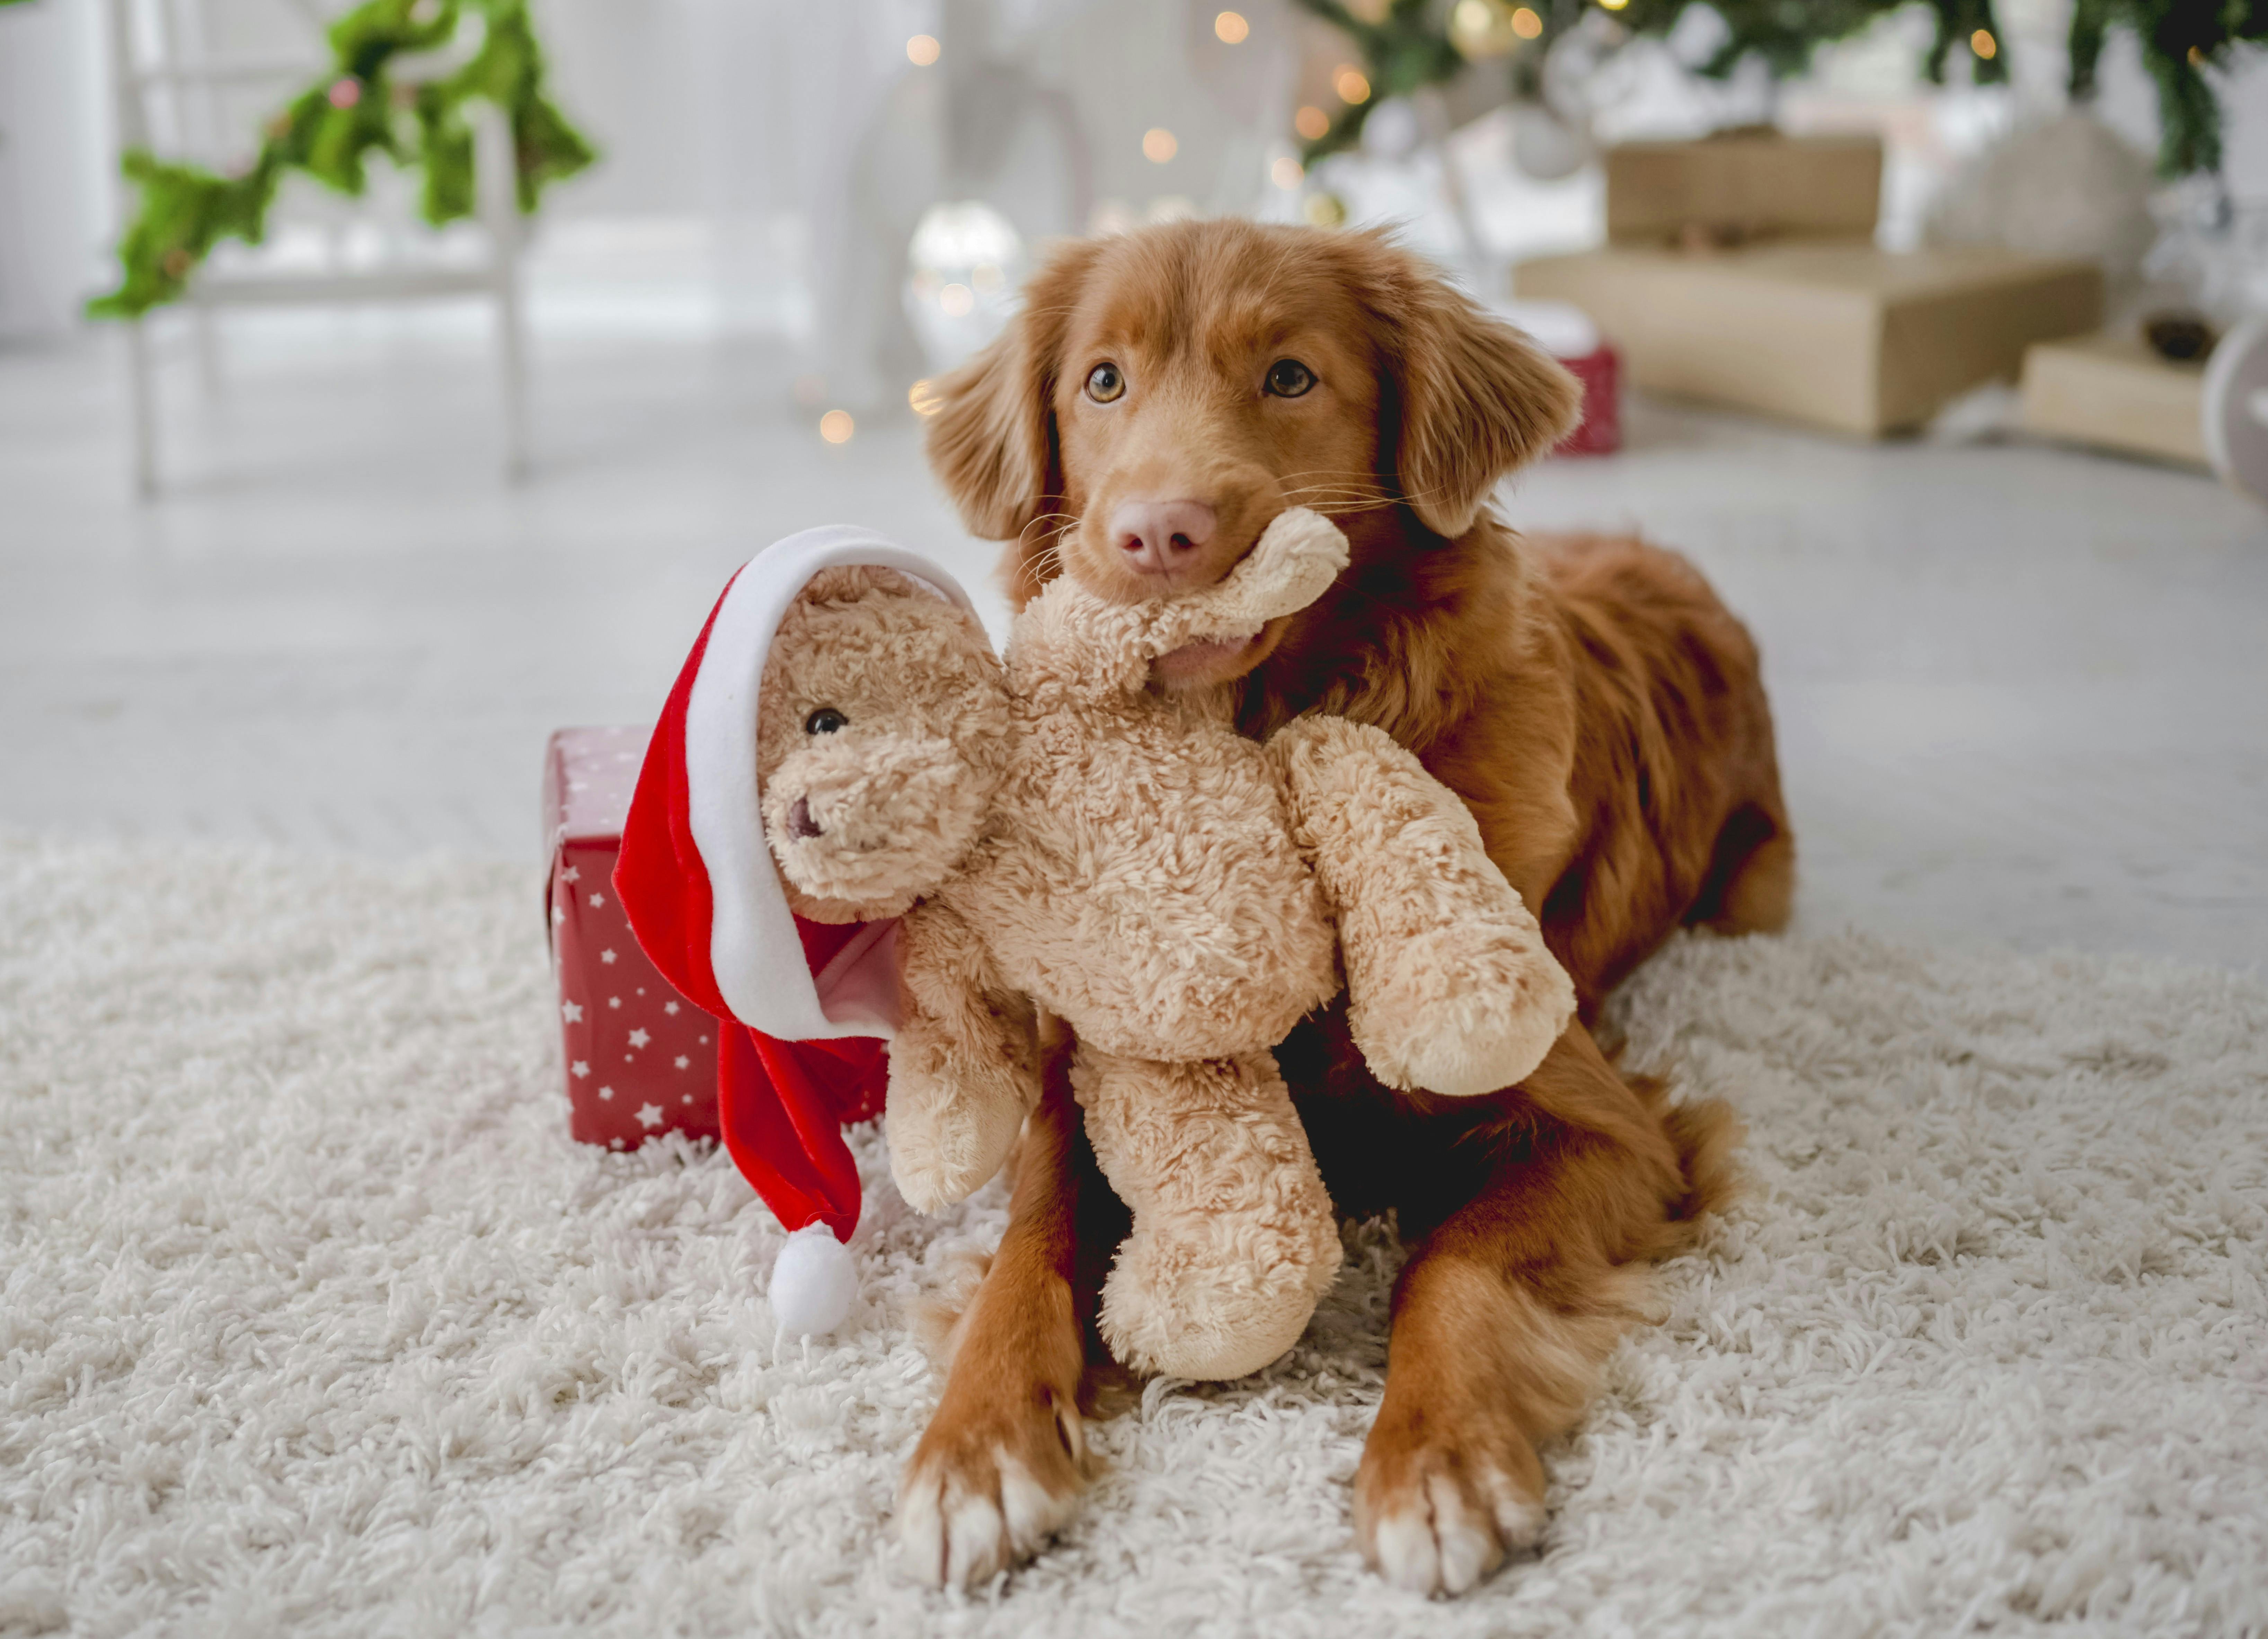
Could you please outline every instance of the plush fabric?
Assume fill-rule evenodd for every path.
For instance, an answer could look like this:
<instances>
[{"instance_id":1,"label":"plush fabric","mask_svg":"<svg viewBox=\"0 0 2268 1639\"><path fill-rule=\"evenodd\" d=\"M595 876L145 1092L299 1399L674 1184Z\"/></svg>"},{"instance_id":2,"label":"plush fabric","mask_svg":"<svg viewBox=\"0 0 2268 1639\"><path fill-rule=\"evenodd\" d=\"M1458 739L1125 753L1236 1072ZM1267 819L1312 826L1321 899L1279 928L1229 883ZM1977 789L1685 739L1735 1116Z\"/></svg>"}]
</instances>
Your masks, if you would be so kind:
<instances>
[{"instance_id":1,"label":"plush fabric","mask_svg":"<svg viewBox=\"0 0 2268 1639\"><path fill-rule=\"evenodd\" d=\"M938 1393L908 1318L1003 1221L997 1190L932 1222L895 1200L872 1129L853 1135L873 1199L858 1238L865 1298L832 1345L777 1345L760 1288L785 1238L723 1156L669 1143L615 1156L568 1141L533 871L11 841L0 845L0 1632L797 1634L1489 1635L1561 1634L2242 1634L2268 1620L2268 988L2257 979L2136 959L2022 959L1903 950L1860 937L1676 942L1616 1003L1638 1056L1742 1107L1755 1187L1662 1281L1668 1324L1628 1337L1584 1423L1553 1455L1552 1519L1539 1551L1449 1605L1401 1595L1359 1564L1346 1489L1381 1385L1392 1243L1375 1225L1350 1232L1348 1264L1298 1349L1260 1378L1204 1390L1153 1383L1130 1410L1089 1426L1111 1469L1065 1538L976 1599L918 1591L895 1574L887 1517L895 1480Z\"/></svg>"},{"instance_id":2,"label":"plush fabric","mask_svg":"<svg viewBox=\"0 0 2268 1639\"><path fill-rule=\"evenodd\" d=\"M1383 732L1331 718L1291 725L1266 748L1235 731L1228 692L1156 687L1152 663L1195 644L1245 642L1320 597L1346 564L1345 536L1316 511L1289 509L1220 583L1166 601L1112 603L1065 577L1016 615L1002 672L948 613L865 569L813 581L781 626L768 663L757 749L766 834L799 913L830 919L876 914L880 893L923 894L900 924L905 1009L892 1045L888 1110L893 1172L903 1197L926 1211L959 1202L997 1173L1042 1087L1033 1002L1077 1033L1076 1092L1102 1171L1135 1219L1101 1293L1101 1334L1117 1359L1143 1371L1223 1380L1263 1367L1293 1344L1340 1261L1328 1195L1270 1049L1337 990L1344 948L1356 1036L1376 1072L1395 1085L1469 1098L1517 1084L1541 1062L1574 1013L1573 988L1459 799Z\"/></svg>"}]
</instances>

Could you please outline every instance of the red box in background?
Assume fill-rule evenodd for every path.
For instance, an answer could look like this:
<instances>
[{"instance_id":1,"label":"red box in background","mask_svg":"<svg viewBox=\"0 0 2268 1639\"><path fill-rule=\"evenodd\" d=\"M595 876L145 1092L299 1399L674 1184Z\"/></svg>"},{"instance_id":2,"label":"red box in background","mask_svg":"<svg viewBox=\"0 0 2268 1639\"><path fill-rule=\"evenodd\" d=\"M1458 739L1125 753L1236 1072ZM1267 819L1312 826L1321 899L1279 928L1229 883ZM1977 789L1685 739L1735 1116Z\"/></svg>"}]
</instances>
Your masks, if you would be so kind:
<instances>
[{"instance_id":1,"label":"red box in background","mask_svg":"<svg viewBox=\"0 0 2268 1639\"><path fill-rule=\"evenodd\" d=\"M1620 449L1618 356L1612 347L1603 342L1580 356L1561 356L1557 361L1579 379L1585 391L1582 418L1576 429L1555 447L1556 453L1587 455L1613 453Z\"/></svg>"},{"instance_id":2,"label":"red box in background","mask_svg":"<svg viewBox=\"0 0 2268 1639\"><path fill-rule=\"evenodd\" d=\"M555 969L557 975L571 1134L576 1139L622 1150L671 1130L703 1138L718 1138L718 1021L675 991L645 958L613 894L612 878L627 812L651 730L635 727L567 728L553 733L547 749L543 789L544 817L551 858L546 898Z\"/></svg>"}]
</instances>

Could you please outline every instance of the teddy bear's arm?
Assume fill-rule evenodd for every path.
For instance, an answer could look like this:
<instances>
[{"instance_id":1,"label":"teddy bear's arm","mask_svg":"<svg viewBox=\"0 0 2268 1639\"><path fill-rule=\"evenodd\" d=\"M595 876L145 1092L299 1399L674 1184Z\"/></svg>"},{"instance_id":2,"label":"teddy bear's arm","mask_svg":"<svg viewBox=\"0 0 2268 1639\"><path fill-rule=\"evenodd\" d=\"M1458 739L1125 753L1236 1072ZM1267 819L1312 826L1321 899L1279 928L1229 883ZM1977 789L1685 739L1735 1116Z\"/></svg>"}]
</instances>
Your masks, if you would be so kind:
<instances>
[{"instance_id":1,"label":"teddy bear's arm","mask_svg":"<svg viewBox=\"0 0 2268 1639\"><path fill-rule=\"evenodd\" d=\"M1269 740L1269 758L1284 783L1295 839L1314 871L1336 922L1348 985L1351 1029L1373 1074L1391 1087L1470 1097L1514 1084L1535 1069L1574 1013L1572 981L1547 948L1534 915L1486 853L1477 826L1461 798L1428 774L1416 757L1379 728L1321 715L1296 719Z\"/></svg>"},{"instance_id":2,"label":"teddy bear's arm","mask_svg":"<svg viewBox=\"0 0 2268 1639\"><path fill-rule=\"evenodd\" d=\"M1039 698L1053 688L1096 700L1138 690L1147 685L1151 660L1195 642L1249 639L1270 621L1303 609L1323 593L1348 562L1346 538L1327 518L1307 509L1290 509L1271 522L1249 553L1219 583L1182 597L1130 604L1108 602L1067 576L1057 577L1019 617L1012 635L1008 663L1020 687Z\"/></svg>"},{"instance_id":3,"label":"teddy bear's arm","mask_svg":"<svg viewBox=\"0 0 2268 1639\"><path fill-rule=\"evenodd\" d=\"M997 1173L1042 1088L1035 1011L1028 999L1005 984L978 931L951 903L932 899L916 907L900 923L900 966L904 1018L890 1045L887 1116L892 1172L902 1196L919 1210L932 1212L965 1198Z\"/></svg>"}]
</instances>

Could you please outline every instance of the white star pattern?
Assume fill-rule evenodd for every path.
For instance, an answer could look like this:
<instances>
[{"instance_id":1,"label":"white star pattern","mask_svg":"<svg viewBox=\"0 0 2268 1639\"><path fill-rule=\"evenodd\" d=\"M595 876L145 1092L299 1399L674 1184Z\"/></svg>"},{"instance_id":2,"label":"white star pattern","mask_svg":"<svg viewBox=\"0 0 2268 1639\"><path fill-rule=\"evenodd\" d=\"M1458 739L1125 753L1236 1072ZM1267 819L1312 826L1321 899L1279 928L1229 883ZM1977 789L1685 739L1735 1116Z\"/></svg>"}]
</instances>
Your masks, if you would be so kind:
<instances>
[{"instance_id":1,"label":"white star pattern","mask_svg":"<svg viewBox=\"0 0 2268 1639\"><path fill-rule=\"evenodd\" d=\"M688 1069L690 1062L688 1056L681 1055L676 1057L674 1061L675 1068L681 1070Z\"/></svg>"},{"instance_id":2,"label":"white star pattern","mask_svg":"<svg viewBox=\"0 0 2268 1639\"><path fill-rule=\"evenodd\" d=\"M563 1003L563 1014L565 1021L569 1023L580 1022L583 1017L583 1008L578 1003L571 1000Z\"/></svg>"},{"instance_id":3,"label":"white star pattern","mask_svg":"<svg viewBox=\"0 0 2268 1639\"><path fill-rule=\"evenodd\" d=\"M611 1101L615 1095L614 1089L610 1086L603 1085L598 1089L598 1097L604 1101Z\"/></svg>"},{"instance_id":4,"label":"white star pattern","mask_svg":"<svg viewBox=\"0 0 2268 1639\"><path fill-rule=\"evenodd\" d=\"M640 1106L636 1116L643 1127L651 1129L659 1125L663 1119L663 1112L659 1106L650 1103Z\"/></svg>"},{"instance_id":5,"label":"white star pattern","mask_svg":"<svg viewBox=\"0 0 2268 1639\"><path fill-rule=\"evenodd\" d=\"M597 893L592 893L587 899L587 902L591 908L600 908L605 902L604 896Z\"/></svg>"},{"instance_id":6,"label":"white star pattern","mask_svg":"<svg viewBox=\"0 0 2268 1639\"><path fill-rule=\"evenodd\" d=\"M681 1103L690 1105L693 1101L693 1096L690 1094L682 1095Z\"/></svg>"},{"instance_id":7,"label":"white star pattern","mask_svg":"<svg viewBox=\"0 0 2268 1639\"><path fill-rule=\"evenodd\" d=\"M606 949L600 952L601 962L608 965L613 965L617 959L617 952L612 949Z\"/></svg>"},{"instance_id":8,"label":"white star pattern","mask_svg":"<svg viewBox=\"0 0 2268 1639\"><path fill-rule=\"evenodd\" d=\"M555 924L563 923L565 917L565 912L563 907L555 904L552 908L552 919Z\"/></svg>"},{"instance_id":9,"label":"white star pattern","mask_svg":"<svg viewBox=\"0 0 2268 1639\"><path fill-rule=\"evenodd\" d=\"M703 1045L707 1045L710 1040L710 1037L706 1034L702 1034L699 1039L699 1042Z\"/></svg>"},{"instance_id":10,"label":"white star pattern","mask_svg":"<svg viewBox=\"0 0 2268 1639\"><path fill-rule=\"evenodd\" d=\"M587 1061L575 1061L571 1066L571 1073L578 1079L585 1078L591 1073Z\"/></svg>"},{"instance_id":11,"label":"white star pattern","mask_svg":"<svg viewBox=\"0 0 2268 1639\"><path fill-rule=\"evenodd\" d=\"M578 883L580 878L579 868L571 865L562 872L562 880L570 884Z\"/></svg>"},{"instance_id":12,"label":"white star pattern","mask_svg":"<svg viewBox=\"0 0 2268 1639\"><path fill-rule=\"evenodd\" d=\"M622 1150L625 1147L625 1141L619 1137L609 1140L609 1149L615 1150Z\"/></svg>"},{"instance_id":13,"label":"white star pattern","mask_svg":"<svg viewBox=\"0 0 2268 1639\"><path fill-rule=\"evenodd\" d=\"M673 1017L678 1014L680 1011L680 1005L675 1000L666 1003L664 1010L666 1014Z\"/></svg>"},{"instance_id":14,"label":"white star pattern","mask_svg":"<svg viewBox=\"0 0 2268 1639\"><path fill-rule=\"evenodd\" d=\"M642 1048L647 1045L650 1039L649 1033L642 1028L631 1031L628 1037L629 1044L635 1048Z\"/></svg>"},{"instance_id":15,"label":"white star pattern","mask_svg":"<svg viewBox=\"0 0 2268 1639\"><path fill-rule=\"evenodd\" d=\"M609 1007L613 1009L619 1009L622 1005L622 999L618 996L609 997Z\"/></svg>"}]
</instances>

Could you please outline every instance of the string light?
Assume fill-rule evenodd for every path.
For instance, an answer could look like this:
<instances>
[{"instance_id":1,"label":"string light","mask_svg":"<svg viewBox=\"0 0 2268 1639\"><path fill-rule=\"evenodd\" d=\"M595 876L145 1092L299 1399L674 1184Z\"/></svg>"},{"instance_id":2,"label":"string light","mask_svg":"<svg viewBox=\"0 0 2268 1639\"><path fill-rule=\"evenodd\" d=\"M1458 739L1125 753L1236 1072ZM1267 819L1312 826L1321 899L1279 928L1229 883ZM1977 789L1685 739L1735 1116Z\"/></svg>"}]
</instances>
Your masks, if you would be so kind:
<instances>
[{"instance_id":1,"label":"string light","mask_svg":"<svg viewBox=\"0 0 2268 1639\"><path fill-rule=\"evenodd\" d=\"M1371 93L1371 85L1366 77L1351 65L1342 65L1334 76L1334 88L1342 100L1349 104L1359 104L1366 101Z\"/></svg>"},{"instance_id":2,"label":"string light","mask_svg":"<svg viewBox=\"0 0 2268 1639\"><path fill-rule=\"evenodd\" d=\"M956 283L947 283L940 290L938 299L940 309L948 316L956 318L965 316L972 310L975 300L974 294L968 286Z\"/></svg>"},{"instance_id":3,"label":"string light","mask_svg":"<svg viewBox=\"0 0 2268 1639\"><path fill-rule=\"evenodd\" d=\"M943 400L928 379L914 381L909 391L908 399L909 408L917 415L926 417L937 414L943 407Z\"/></svg>"},{"instance_id":4,"label":"string light","mask_svg":"<svg viewBox=\"0 0 2268 1639\"><path fill-rule=\"evenodd\" d=\"M1218 39L1225 43L1233 45L1243 42L1249 35L1249 24L1242 15L1233 11L1223 11L1218 14L1214 21L1214 31Z\"/></svg>"},{"instance_id":5,"label":"string light","mask_svg":"<svg viewBox=\"0 0 2268 1639\"><path fill-rule=\"evenodd\" d=\"M1469 61L1501 56L1518 43L1510 28L1510 8L1500 0L1458 0L1451 11L1448 31L1453 46Z\"/></svg>"},{"instance_id":6,"label":"string light","mask_svg":"<svg viewBox=\"0 0 2268 1639\"><path fill-rule=\"evenodd\" d=\"M1304 169L1297 160L1288 157L1277 158L1271 165L1270 173L1272 181L1278 188L1288 191L1297 188L1304 177Z\"/></svg>"},{"instance_id":7,"label":"string light","mask_svg":"<svg viewBox=\"0 0 2268 1639\"><path fill-rule=\"evenodd\" d=\"M1513 11L1511 26L1514 33L1524 40L1531 40L1538 37L1543 31L1543 20L1536 11L1523 5Z\"/></svg>"},{"instance_id":8,"label":"string light","mask_svg":"<svg viewBox=\"0 0 2268 1639\"><path fill-rule=\"evenodd\" d=\"M1329 132L1330 122L1329 117L1321 108L1311 106L1303 106L1298 110L1293 121L1295 130L1301 137L1310 141L1320 140Z\"/></svg>"},{"instance_id":9,"label":"string light","mask_svg":"<svg viewBox=\"0 0 2268 1639\"><path fill-rule=\"evenodd\" d=\"M1625 8L1630 0L1598 0L1602 8L1610 11L1616 11Z\"/></svg>"},{"instance_id":10,"label":"string light","mask_svg":"<svg viewBox=\"0 0 2268 1639\"><path fill-rule=\"evenodd\" d=\"M906 46L906 54L909 62L917 66L925 67L934 64L940 55L941 47L937 38L925 34L917 34L909 38Z\"/></svg>"},{"instance_id":11,"label":"string light","mask_svg":"<svg viewBox=\"0 0 2268 1639\"><path fill-rule=\"evenodd\" d=\"M819 430L823 439L831 444L841 445L849 441L856 430L852 416L846 411L838 408L828 412L820 419Z\"/></svg>"},{"instance_id":12,"label":"string light","mask_svg":"<svg viewBox=\"0 0 2268 1639\"><path fill-rule=\"evenodd\" d=\"M1997 42L1990 31L1980 27L1973 33L1970 39L1970 43L1976 56L1982 60L1990 60L1995 56L1997 50Z\"/></svg>"},{"instance_id":13,"label":"string light","mask_svg":"<svg viewBox=\"0 0 2268 1639\"><path fill-rule=\"evenodd\" d=\"M1145 133L1142 141L1142 151L1145 158L1154 163L1162 165L1171 160L1177 151L1178 144L1174 134L1162 128L1152 128Z\"/></svg>"}]
</instances>

